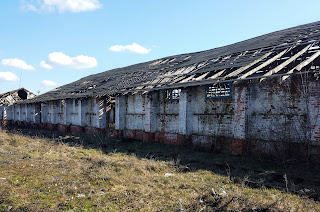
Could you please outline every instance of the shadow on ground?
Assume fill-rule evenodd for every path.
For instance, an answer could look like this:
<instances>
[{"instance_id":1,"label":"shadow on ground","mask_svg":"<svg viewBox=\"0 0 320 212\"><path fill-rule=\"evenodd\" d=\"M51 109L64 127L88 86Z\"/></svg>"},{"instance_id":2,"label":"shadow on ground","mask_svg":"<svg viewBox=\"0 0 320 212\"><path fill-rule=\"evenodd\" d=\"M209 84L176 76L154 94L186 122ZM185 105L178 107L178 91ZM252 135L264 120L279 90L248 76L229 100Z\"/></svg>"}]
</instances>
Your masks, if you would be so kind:
<instances>
[{"instance_id":1,"label":"shadow on ground","mask_svg":"<svg viewBox=\"0 0 320 212\"><path fill-rule=\"evenodd\" d=\"M119 152L127 154L133 154L139 158L143 158L166 161L172 161L181 172L190 172L198 170L208 170L221 175L227 176L235 183L241 183L253 188L274 188L293 193L320 201L320 164L309 164L295 161L291 161L286 163L277 163L276 159L266 158L257 158L246 156L238 156L228 155L221 153L205 152L197 149L174 145L159 143L150 143L130 140L122 141L109 136L64 133L56 131L52 131L41 129L34 129L12 126L5 128L12 133L19 133L24 135L48 138L60 142L67 143L71 146L82 146L87 149L101 149L105 154Z\"/></svg>"}]
</instances>

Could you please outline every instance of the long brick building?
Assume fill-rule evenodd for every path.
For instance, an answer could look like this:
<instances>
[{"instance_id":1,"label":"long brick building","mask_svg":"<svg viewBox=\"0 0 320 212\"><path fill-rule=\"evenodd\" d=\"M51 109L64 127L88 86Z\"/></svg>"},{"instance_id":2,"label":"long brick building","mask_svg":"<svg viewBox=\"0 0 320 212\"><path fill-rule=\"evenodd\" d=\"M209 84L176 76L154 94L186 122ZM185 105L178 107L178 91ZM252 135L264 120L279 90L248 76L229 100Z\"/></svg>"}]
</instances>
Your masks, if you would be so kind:
<instances>
[{"instance_id":1,"label":"long brick building","mask_svg":"<svg viewBox=\"0 0 320 212\"><path fill-rule=\"evenodd\" d=\"M152 61L107 71L97 74L91 75L38 96L9 105L5 103L0 107L0 111L6 110L6 116L1 116L2 123L14 123L72 132L103 133L113 132L116 137L123 138L198 146L211 150L228 152L236 154L255 154L264 153L269 154L290 152L291 154L300 153L319 157L320 153L320 56L320 21L256 37L230 45L199 52L171 56Z\"/></svg>"}]
</instances>

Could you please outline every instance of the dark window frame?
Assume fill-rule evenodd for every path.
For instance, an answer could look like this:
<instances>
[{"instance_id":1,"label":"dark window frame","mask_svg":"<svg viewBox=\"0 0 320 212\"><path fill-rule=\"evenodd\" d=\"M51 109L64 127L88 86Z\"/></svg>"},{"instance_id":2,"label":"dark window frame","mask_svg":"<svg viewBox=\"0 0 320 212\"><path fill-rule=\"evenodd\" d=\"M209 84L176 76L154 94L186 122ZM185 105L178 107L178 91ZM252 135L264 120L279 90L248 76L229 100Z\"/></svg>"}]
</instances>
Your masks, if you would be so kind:
<instances>
[{"instance_id":1,"label":"dark window frame","mask_svg":"<svg viewBox=\"0 0 320 212\"><path fill-rule=\"evenodd\" d=\"M216 98L222 98L231 97L232 82L223 82L225 83L220 83L208 85L206 87L205 97L209 99ZM213 95L214 93L214 92L218 95ZM221 94L221 93L225 93L226 94Z\"/></svg>"},{"instance_id":2,"label":"dark window frame","mask_svg":"<svg viewBox=\"0 0 320 212\"><path fill-rule=\"evenodd\" d=\"M165 100L168 101L178 101L180 98L181 93L181 89L179 88L176 88L172 89L167 89L165 92Z\"/></svg>"}]
</instances>

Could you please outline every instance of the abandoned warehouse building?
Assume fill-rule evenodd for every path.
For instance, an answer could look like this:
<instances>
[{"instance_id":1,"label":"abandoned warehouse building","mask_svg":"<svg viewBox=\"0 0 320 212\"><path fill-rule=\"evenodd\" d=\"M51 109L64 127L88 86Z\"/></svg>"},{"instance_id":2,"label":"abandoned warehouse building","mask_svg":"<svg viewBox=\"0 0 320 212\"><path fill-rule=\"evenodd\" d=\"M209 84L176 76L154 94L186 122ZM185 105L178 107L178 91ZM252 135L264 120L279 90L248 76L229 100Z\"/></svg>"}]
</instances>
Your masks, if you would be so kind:
<instances>
[{"instance_id":1,"label":"abandoned warehouse building","mask_svg":"<svg viewBox=\"0 0 320 212\"><path fill-rule=\"evenodd\" d=\"M31 127L39 127L69 132L102 133L111 133L118 138L198 146L209 150L241 154L270 154L290 150L293 155L298 151L319 158L320 154L320 56L320 21L264 35L230 45L199 52L166 57L161 59L111 70L88 76L35 97L10 104L4 104L0 106L2 124L18 124Z\"/></svg>"}]
</instances>

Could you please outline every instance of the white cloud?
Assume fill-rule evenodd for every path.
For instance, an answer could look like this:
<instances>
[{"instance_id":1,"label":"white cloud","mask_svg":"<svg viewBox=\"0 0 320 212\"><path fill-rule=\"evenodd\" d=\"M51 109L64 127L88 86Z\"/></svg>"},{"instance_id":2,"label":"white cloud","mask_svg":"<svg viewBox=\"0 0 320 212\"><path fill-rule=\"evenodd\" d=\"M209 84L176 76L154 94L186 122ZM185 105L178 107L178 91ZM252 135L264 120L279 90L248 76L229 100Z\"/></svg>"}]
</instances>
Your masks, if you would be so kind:
<instances>
[{"instance_id":1,"label":"white cloud","mask_svg":"<svg viewBox=\"0 0 320 212\"><path fill-rule=\"evenodd\" d=\"M0 81L18 81L19 79L14 73L10 72L0 72Z\"/></svg>"},{"instance_id":2,"label":"white cloud","mask_svg":"<svg viewBox=\"0 0 320 212\"><path fill-rule=\"evenodd\" d=\"M30 65L29 65L24 61L20 59L14 58L10 58L12 59L2 59L1 62L2 66L18 68L19 69L30 70L34 70L34 67Z\"/></svg>"},{"instance_id":3,"label":"white cloud","mask_svg":"<svg viewBox=\"0 0 320 212\"><path fill-rule=\"evenodd\" d=\"M68 11L71 12L75 13L82 12L91 11L99 9L103 6L102 5L99 1L100 0L36 0L38 1L32 0L26 0L22 2L21 9L23 10L37 12L45 11L46 12L53 12L57 10L59 13L63 13Z\"/></svg>"},{"instance_id":4,"label":"white cloud","mask_svg":"<svg viewBox=\"0 0 320 212\"><path fill-rule=\"evenodd\" d=\"M34 5L26 3L26 4L20 7L24 10L30 11L37 12L38 10Z\"/></svg>"},{"instance_id":5,"label":"white cloud","mask_svg":"<svg viewBox=\"0 0 320 212\"><path fill-rule=\"evenodd\" d=\"M126 46L120 45L116 45L109 47L109 50L115 52L122 52L127 51L136 53L145 54L149 53L151 50L152 49L148 49L144 47L143 47L136 43L132 43L131 45L124 45Z\"/></svg>"},{"instance_id":6,"label":"white cloud","mask_svg":"<svg viewBox=\"0 0 320 212\"><path fill-rule=\"evenodd\" d=\"M57 86L57 83L53 81L48 80L45 80L41 81L40 85L41 83L41 86Z\"/></svg>"},{"instance_id":7,"label":"white cloud","mask_svg":"<svg viewBox=\"0 0 320 212\"><path fill-rule=\"evenodd\" d=\"M74 57L71 57L61 52L54 52L49 54L46 60L42 61L41 60L40 66L47 69L50 69L54 67L63 67L75 69L81 69L92 68L97 66L97 62L96 58L82 55Z\"/></svg>"},{"instance_id":8,"label":"white cloud","mask_svg":"<svg viewBox=\"0 0 320 212\"><path fill-rule=\"evenodd\" d=\"M41 61L40 64L41 67L47 69L51 69L54 68L50 65L45 62L47 61Z\"/></svg>"}]
</instances>

